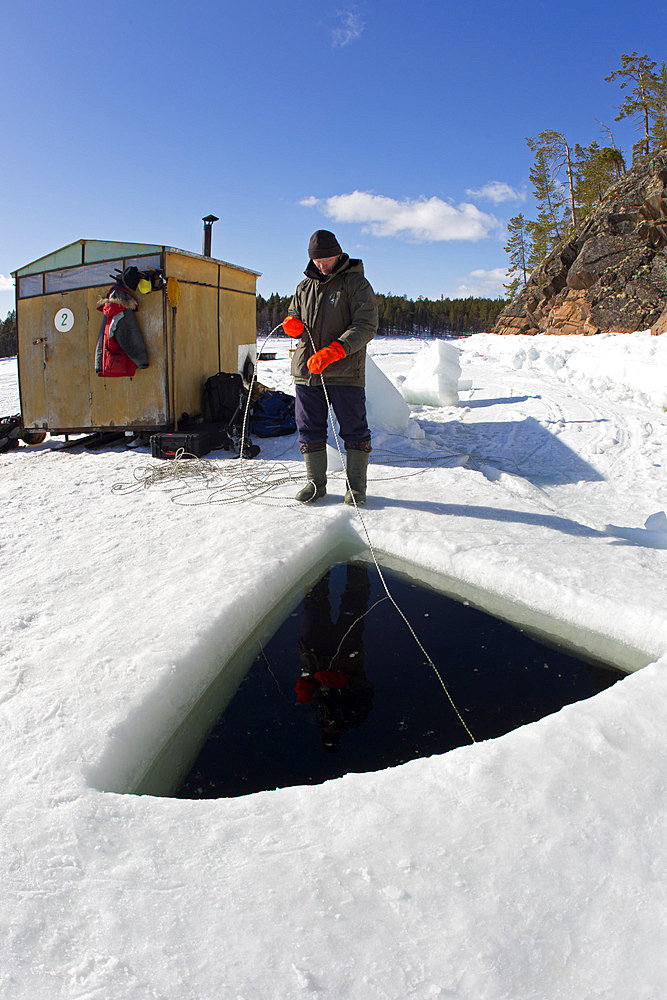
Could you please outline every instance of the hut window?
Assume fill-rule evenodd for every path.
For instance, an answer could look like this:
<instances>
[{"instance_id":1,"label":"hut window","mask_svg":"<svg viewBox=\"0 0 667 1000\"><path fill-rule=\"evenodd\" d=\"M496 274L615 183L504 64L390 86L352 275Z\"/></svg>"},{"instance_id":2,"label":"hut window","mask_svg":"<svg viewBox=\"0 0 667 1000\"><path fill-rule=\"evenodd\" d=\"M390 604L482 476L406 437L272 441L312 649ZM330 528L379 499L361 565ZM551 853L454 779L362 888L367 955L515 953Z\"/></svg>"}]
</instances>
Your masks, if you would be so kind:
<instances>
[{"instance_id":1,"label":"hut window","mask_svg":"<svg viewBox=\"0 0 667 1000\"><path fill-rule=\"evenodd\" d=\"M131 258L125 258L125 267L133 265L137 266L141 270L152 268L159 269L161 266L161 256L157 253L156 255Z\"/></svg>"},{"instance_id":2,"label":"hut window","mask_svg":"<svg viewBox=\"0 0 667 1000\"><path fill-rule=\"evenodd\" d=\"M19 278L18 285L18 297L23 298L32 296L41 295L43 291L43 274L40 273Z\"/></svg>"},{"instance_id":3,"label":"hut window","mask_svg":"<svg viewBox=\"0 0 667 1000\"><path fill-rule=\"evenodd\" d=\"M45 293L59 292L77 288L98 286L113 283L112 273L116 269L122 270L123 266L122 260L115 260L69 268L62 270L46 272Z\"/></svg>"}]
</instances>

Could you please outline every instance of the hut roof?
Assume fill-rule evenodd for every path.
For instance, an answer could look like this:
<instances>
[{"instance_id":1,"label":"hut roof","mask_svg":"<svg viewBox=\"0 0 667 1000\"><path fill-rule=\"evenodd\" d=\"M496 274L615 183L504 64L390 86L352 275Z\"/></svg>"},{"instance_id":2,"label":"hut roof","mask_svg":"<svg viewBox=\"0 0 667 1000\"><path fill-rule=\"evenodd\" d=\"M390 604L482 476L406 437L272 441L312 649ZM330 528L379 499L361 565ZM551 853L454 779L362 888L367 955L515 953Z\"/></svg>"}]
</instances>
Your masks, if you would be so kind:
<instances>
[{"instance_id":1,"label":"hut roof","mask_svg":"<svg viewBox=\"0 0 667 1000\"><path fill-rule=\"evenodd\" d=\"M27 264L11 273L14 278L86 264L148 256L165 252L181 254L192 258L210 261L251 274L259 276L260 272L227 262L171 247L151 244L80 239Z\"/></svg>"}]
</instances>

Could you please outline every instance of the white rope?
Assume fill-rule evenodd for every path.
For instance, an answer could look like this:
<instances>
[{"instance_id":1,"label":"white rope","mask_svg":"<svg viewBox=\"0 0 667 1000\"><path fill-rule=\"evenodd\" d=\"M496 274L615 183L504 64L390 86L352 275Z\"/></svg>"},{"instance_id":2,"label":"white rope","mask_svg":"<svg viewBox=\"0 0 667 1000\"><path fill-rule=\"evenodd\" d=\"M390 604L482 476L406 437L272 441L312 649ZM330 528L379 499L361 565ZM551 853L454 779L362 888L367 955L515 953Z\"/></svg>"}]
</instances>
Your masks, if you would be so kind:
<instances>
[{"instance_id":1,"label":"white rope","mask_svg":"<svg viewBox=\"0 0 667 1000\"><path fill-rule=\"evenodd\" d=\"M368 547L386 595L406 625L417 645L436 675L452 708L472 743L476 741L471 731L463 718L434 662L424 647L406 616L397 603L390 591L377 559L367 526L357 503L354 492L351 487L344 462L339 439L334 425L332 409L323 375L319 374L327 404L330 422L335 442L345 473L346 484L365 535ZM308 331L312 346L314 351L315 346Z\"/></svg>"},{"instance_id":2,"label":"white rope","mask_svg":"<svg viewBox=\"0 0 667 1000\"><path fill-rule=\"evenodd\" d=\"M286 503L285 498L265 495L278 487L302 481L302 474L295 475L288 465L278 460L259 465L253 460L245 457L250 404L253 387L257 378L255 364L244 410L238 456L223 459L207 460L191 455L179 448L171 462L137 467L133 473L133 481L129 483L117 483L112 486L112 492L122 494L133 493L156 485L166 487L172 494L171 501L185 506L211 504L232 504L244 502L298 506L295 502ZM260 354L269 339L280 327L276 327L269 333L259 350Z\"/></svg>"},{"instance_id":3,"label":"white rope","mask_svg":"<svg viewBox=\"0 0 667 1000\"><path fill-rule=\"evenodd\" d=\"M277 497L264 497L271 490L286 483L294 484L301 480L301 476L296 477L291 469L283 463L276 462L268 466L264 465L256 474L246 469L240 474L240 460L233 458L211 461L188 455L181 448L169 464L162 466L148 465L136 467L133 473L133 481L126 483L117 483L112 486L112 492L124 495L155 486L162 486L172 493L171 501L186 506L210 504L232 504L244 502L277 503L284 505L284 501Z\"/></svg>"}]
</instances>

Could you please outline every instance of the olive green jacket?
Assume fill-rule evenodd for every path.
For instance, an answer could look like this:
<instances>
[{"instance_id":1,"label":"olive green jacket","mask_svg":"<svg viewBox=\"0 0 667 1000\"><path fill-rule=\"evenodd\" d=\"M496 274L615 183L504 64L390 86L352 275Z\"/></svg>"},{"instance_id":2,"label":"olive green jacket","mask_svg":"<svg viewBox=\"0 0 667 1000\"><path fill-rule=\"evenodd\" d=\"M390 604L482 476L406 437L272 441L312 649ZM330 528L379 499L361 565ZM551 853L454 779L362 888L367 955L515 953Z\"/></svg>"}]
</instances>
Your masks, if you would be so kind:
<instances>
[{"instance_id":1,"label":"olive green jacket","mask_svg":"<svg viewBox=\"0 0 667 1000\"><path fill-rule=\"evenodd\" d=\"M311 260L305 272L306 278L298 285L287 312L301 319L306 328L299 340L292 358L291 373L298 384L321 385L320 376L312 374L307 367L307 361L315 352L337 340L344 346L346 357L332 363L324 370L325 383L365 386L366 346L376 334L378 325L378 313L375 295L370 284L364 276L362 261L343 254L334 272L326 277L322 276Z\"/></svg>"}]
</instances>

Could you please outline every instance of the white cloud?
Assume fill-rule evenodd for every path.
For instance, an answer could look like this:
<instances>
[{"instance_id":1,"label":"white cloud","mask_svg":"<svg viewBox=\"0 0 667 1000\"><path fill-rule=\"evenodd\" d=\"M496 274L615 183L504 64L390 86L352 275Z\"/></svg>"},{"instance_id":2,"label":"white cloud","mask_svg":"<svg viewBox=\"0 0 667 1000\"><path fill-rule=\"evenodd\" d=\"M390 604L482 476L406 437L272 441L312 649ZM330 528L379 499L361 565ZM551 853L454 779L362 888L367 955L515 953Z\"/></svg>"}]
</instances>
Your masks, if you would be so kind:
<instances>
[{"instance_id":1,"label":"white cloud","mask_svg":"<svg viewBox=\"0 0 667 1000\"><path fill-rule=\"evenodd\" d=\"M325 199L307 198L300 203L309 207L318 206L323 214L337 222L361 223L364 232L377 236L403 236L418 242L460 240L473 241L485 238L499 224L494 217L480 211L476 206L466 203L454 206L436 197L399 200L388 197L360 191L349 194L337 195Z\"/></svg>"},{"instance_id":2,"label":"white cloud","mask_svg":"<svg viewBox=\"0 0 667 1000\"><path fill-rule=\"evenodd\" d=\"M505 182L497 181L490 181L484 185L479 189L467 189L466 194L470 196L476 197L491 201L496 204L508 201L524 201L526 197L525 191L518 191Z\"/></svg>"},{"instance_id":3,"label":"white cloud","mask_svg":"<svg viewBox=\"0 0 667 1000\"><path fill-rule=\"evenodd\" d=\"M343 10L338 13L338 24L331 29L333 46L336 47L343 47L358 39L364 30L365 25L357 11L351 10Z\"/></svg>"},{"instance_id":4,"label":"white cloud","mask_svg":"<svg viewBox=\"0 0 667 1000\"><path fill-rule=\"evenodd\" d=\"M461 280L460 284L454 289L444 293L448 298L485 297L493 298L506 295L502 284L508 280L508 272L506 268L499 267L488 270L480 269L473 270Z\"/></svg>"},{"instance_id":5,"label":"white cloud","mask_svg":"<svg viewBox=\"0 0 667 1000\"><path fill-rule=\"evenodd\" d=\"M0 274L0 291L13 291L14 287L14 281L11 277Z\"/></svg>"}]
</instances>

